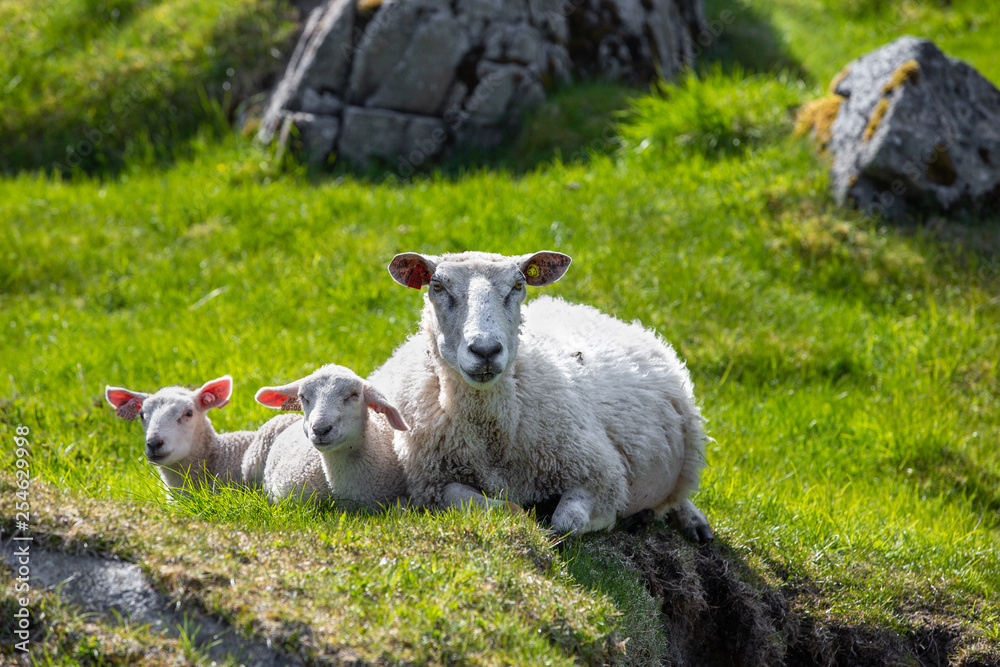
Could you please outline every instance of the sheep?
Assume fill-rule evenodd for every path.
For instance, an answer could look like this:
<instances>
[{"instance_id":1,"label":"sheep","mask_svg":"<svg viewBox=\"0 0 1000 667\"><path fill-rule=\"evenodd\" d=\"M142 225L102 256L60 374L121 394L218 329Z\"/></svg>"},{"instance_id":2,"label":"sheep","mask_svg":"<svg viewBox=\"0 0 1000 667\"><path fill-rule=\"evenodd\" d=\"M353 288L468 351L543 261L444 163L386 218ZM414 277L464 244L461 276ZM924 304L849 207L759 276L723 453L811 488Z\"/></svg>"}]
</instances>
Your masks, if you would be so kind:
<instances>
[{"instance_id":1,"label":"sheep","mask_svg":"<svg viewBox=\"0 0 1000 667\"><path fill-rule=\"evenodd\" d=\"M574 535L611 527L626 517L660 518L668 513L689 539L700 542L713 538L708 522L686 495L696 488L704 458L704 433L688 372L671 347L654 332L637 323L627 324L588 306L542 296L523 308L527 286L548 286L563 276L572 259L561 253L544 251L515 257L475 252L435 256L406 253L395 256L388 268L394 280L416 290L428 285L420 330L405 341L368 380L392 400L412 428L396 434L394 447L406 474L412 501L426 505L450 506L472 502L498 507L504 498L524 505L559 498L550 523L555 532Z\"/></svg>"},{"instance_id":2,"label":"sheep","mask_svg":"<svg viewBox=\"0 0 1000 667\"><path fill-rule=\"evenodd\" d=\"M232 378L227 375L208 382L194 392L179 386L164 387L152 394L134 391L119 387L106 386L105 397L122 419L133 421L139 416L145 435L145 456L156 468L171 498L195 488L210 487L217 482L238 487L243 484L242 461L244 454L257 435L252 431L241 431L218 434L213 427L207 413L212 409L222 408L229 403L233 386Z\"/></svg>"},{"instance_id":3,"label":"sheep","mask_svg":"<svg viewBox=\"0 0 1000 667\"><path fill-rule=\"evenodd\" d=\"M408 426L398 410L376 389L349 369L332 364L323 367L306 377L283 386L261 388L254 398L265 406L287 410L303 410L305 415L295 422L302 427L286 428L279 434L266 454L262 485L273 502L287 497L345 500L362 507L375 509L406 498L407 492L404 474L392 446L392 429L406 430ZM372 412L385 414L386 420L373 416Z\"/></svg>"}]
</instances>

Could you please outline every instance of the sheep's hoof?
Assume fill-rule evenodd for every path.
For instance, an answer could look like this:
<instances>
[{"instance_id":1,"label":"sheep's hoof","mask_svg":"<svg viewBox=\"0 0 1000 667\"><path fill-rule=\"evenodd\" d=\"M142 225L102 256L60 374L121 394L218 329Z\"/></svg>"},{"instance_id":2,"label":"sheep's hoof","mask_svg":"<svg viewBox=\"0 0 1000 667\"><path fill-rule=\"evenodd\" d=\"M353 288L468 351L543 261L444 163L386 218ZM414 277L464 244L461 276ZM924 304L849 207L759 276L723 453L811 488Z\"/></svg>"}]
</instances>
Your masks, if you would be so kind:
<instances>
[{"instance_id":1,"label":"sheep's hoof","mask_svg":"<svg viewBox=\"0 0 1000 667\"><path fill-rule=\"evenodd\" d=\"M709 526L706 524L702 526L688 526L683 531L684 536L690 541L699 544L704 544L714 540L714 534Z\"/></svg>"},{"instance_id":2,"label":"sheep's hoof","mask_svg":"<svg viewBox=\"0 0 1000 667\"><path fill-rule=\"evenodd\" d=\"M704 544L714 539L714 535L707 520L702 512L689 500L685 500L680 506L671 509L669 513L673 524L678 528L687 539L695 543Z\"/></svg>"}]
</instances>

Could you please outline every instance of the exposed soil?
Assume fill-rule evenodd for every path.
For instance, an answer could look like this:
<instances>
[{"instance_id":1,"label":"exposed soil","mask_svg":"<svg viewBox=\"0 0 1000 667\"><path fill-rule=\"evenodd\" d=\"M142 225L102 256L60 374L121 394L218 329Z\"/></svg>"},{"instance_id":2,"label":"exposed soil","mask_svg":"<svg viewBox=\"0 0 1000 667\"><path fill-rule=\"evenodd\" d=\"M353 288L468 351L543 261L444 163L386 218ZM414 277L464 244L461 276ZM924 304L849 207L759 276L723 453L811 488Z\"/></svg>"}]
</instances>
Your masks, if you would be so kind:
<instances>
[{"instance_id":1,"label":"exposed soil","mask_svg":"<svg viewBox=\"0 0 1000 667\"><path fill-rule=\"evenodd\" d=\"M799 667L837 667L905 665L974 667L1000 664L998 659L959 656L959 630L941 625L939 621L928 621L909 634L901 635L889 630L859 625L819 622L796 610L796 598L814 594L805 586L766 582L721 542L694 548L664 526L635 534L617 531L591 543L590 549L617 552L628 566L638 571L651 595L660 605L662 626L669 645L660 663L679 666L718 667L758 667L784 665ZM781 573L776 573L776 581L781 582Z\"/></svg>"}]
</instances>

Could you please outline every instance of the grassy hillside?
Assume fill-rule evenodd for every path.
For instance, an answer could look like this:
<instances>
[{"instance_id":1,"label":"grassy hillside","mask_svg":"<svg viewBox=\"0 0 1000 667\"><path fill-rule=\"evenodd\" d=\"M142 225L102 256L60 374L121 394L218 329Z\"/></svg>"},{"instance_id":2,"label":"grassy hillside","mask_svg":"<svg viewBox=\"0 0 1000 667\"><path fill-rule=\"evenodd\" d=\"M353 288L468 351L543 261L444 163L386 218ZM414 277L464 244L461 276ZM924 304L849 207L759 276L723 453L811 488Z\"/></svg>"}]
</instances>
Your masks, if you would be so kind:
<instances>
[{"instance_id":1,"label":"grassy hillside","mask_svg":"<svg viewBox=\"0 0 1000 667\"><path fill-rule=\"evenodd\" d=\"M120 168L125 160L165 161L182 154L189 138L207 124L220 130L236 106L271 81L282 65L282 53L291 45L293 12L280 0L228 0L208 3L189 0L62 0L50 3L0 0L0 137L0 174L27 168L59 174Z\"/></svg>"},{"instance_id":2,"label":"grassy hillside","mask_svg":"<svg viewBox=\"0 0 1000 667\"><path fill-rule=\"evenodd\" d=\"M465 664L669 663L711 644L722 664L813 664L832 648L831 664L916 662L923 651L942 650L955 665L1000 663L1000 437L999 220L964 223L934 218L919 226L898 226L836 209L827 196L826 166L806 141L792 136L793 110L821 92L842 63L899 34L925 32L999 82L988 40L997 24L986 2L847 2L780 0L769 5L708 3L709 19L731 10L733 18L704 57L718 62L680 85L637 96L599 84L561 92L529 122L507 164L556 145L564 156L515 173L498 168L451 169L406 181L341 174L334 181L282 167L237 136L212 139L217 128L193 121L182 155L164 164L123 153L123 169L59 180L27 169L0 180L0 232L7 241L0 264L0 439L11 444L18 424L31 429L33 529L58 548L116 553L140 563L168 595L190 608L209 611L310 659ZM171 383L196 384L228 372L237 380L234 400L212 420L220 431L254 427L273 414L251 400L256 387L294 379L331 360L368 374L415 328L422 300L391 281L383 266L400 250L441 252L468 248L514 253L552 247L575 258L567 277L546 290L655 327L687 359L713 438L698 503L719 535L712 547L691 547L663 525L641 535L599 535L557 546L532 518L482 512L349 517L332 510L267 505L258 495L229 492L168 506L141 451L140 427L116 419L101 397L105 383L149 390ZM82 617L50 596L33 603L48 615L37 627L36 659L61 665L204 659L186 643ZM0 472L0 517L7 532L14 524L13 465ZM628 105L609 127L579 116L579 108L605 109L611 96ZM26 101L2 112L25 126L43 121ZM13 609L13 582L5 572L3 606Z\"/></svg>"}]
</instances>

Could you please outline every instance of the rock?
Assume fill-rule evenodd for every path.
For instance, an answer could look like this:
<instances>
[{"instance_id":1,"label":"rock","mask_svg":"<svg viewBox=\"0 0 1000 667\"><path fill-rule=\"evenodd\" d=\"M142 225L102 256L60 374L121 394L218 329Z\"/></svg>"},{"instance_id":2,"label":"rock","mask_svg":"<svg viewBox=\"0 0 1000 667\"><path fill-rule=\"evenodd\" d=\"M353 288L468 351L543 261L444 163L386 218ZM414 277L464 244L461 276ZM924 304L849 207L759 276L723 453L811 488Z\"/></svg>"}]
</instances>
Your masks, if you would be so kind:
<instances>
[{"instance_id":1,"label":"rock","mask_svg":"<svg viewBox=\"0 0 1000 667\"><path fill-rule=\"evenodd\" d=\"M303 155L307 163L315 165L325 164L330 154L334 149L340 130L340 120L335 117L323 116L301 112L295 112L284 115L279 137L279 145L284 146L289 146Z\"/></svg>"},{"instance_id":2,"label":"rock","mask_svg":"<svg viewBox=\"0 0 1000 667\"><path fill-rule=\"evenodd\" d=\"M907 217L919 212L967 212L982 214L1000 210L1000 91L967 63L945 56L933 42L905 36L848 64L833 91L843 98L833 125L829 146L834 160L831 172L831 188L838 203L850 203L868 212L880 212L891 217Z\"/></svg>"},{"instance_id":3,"label":"rock","mask_svg":"<svg viewBox=\"0 0 1000 667\"><path fill-rule=\"evenodd\" d=\"M257 140L268 145L283 122L285 111L302 111L302 98L305 91L340 93L346 84L352 55L351 38L355 15L354 0L331 0L323 6L311 12L284 74L273 94L262 118Z\"/></svg>"},{"instance_id":4,"label":"rock","mask_svg":"<svg viewBox=\"0 0 1000 667\"><path fill-rule=\"evenodd\" d=\"M525 67L514 64L503 64L481 61L477 69L479 83L465 103L465 109L469 115L469 120L478 125L498 125L503 123L509 106L522 80L529 75Z\"/></svg>"},{"instance_id":5,"label":"rock","mask_svg":"<svg viewBox=\"0 0 1000 667\"><path fill-rule=\"evenodd\" d=\"M258 140L269 144L277 133L279 144L297 143L310 163L324 163L332 150L363 166L374 156L397 163L401 171L454 147L465 145L488 148L499 144L518 123L522 115L545 100L546 89L579 78L600 77L647 85L661 72L670 77L692 61L694 37L705 28L702 0L328 0L311 13L284 75L274 91L260 125Z\"/></svg>"},{"instance_id":6,"label":"rock","mask_svg":"<svg viewBox=\"0 0 1000 667\"><path fill-rule=\"evenodd\" d=\"M377 157L397 165L408 165L411 169L419 166L442 151L448 138L443 121L437 118L377 109L346 107L344 114L343 131L339 145L339 154L359 165L366 167L372 157Z\"/></svg>"},{"instance_id":7,"label":"rock","mask_svg":"<svg viewBox=\"0 0 1000 667\"><path fill-rule=\"evenodd\" d=\"M329 92L318 93L315 89L310 88L306 88L302 94L301 111L312 114L330 115L334 115L338 113L343 109L344 103L341 99Z\"/></svg>"},{"instance_id":8,"label":"rock","mask_svg":"<svg viewBox=\"0 0 1000 667\"><path fill-rule=\"evenodd\" d=\"M392 69L379 83L377 91L367 103L372 106L400 111L432 115L440 112L450 87L455 77L455 69L469 48L469 41L454 17L443 11L432 15L418 28L405 52Z\"/></svg>"},{"instance_id":9,"label":"rock","mask_svg":"<svg viewBox=\"0 0 1000 667\"><path fill-rule=\"evenodd\" d=\"M357 41L353 67L346 97L349 103L362 105L374 94L381 84L392 72L408 49L421 20L421 15L441 11L450 11L447 3L442 0L384 0L364 28L363 37Z\"/></svg>"},{"instance_id":10,"label":"rock","mask_svg":"<svg viewBox=\"0 0 1000 667\"><path fill-rule=\"evenodd\" d=\"M355 19L354 0L332 0L321 11L320 18L312 34L300 65L301 73L301 85L320 91L342 95L347 84L353 52L352 44Z\"/></svg>"},{"instance_id":11,"label":"rock","mask_svg":"<svg viewBox=\"0 0 1000 667\"><path fill-rule=\"evenodd\" d=\"M456 14L477 17L492 21L514 23L522 20L527 13L527 5L525 0L457 0L455 7Z\"/></svg>"}]
</instances>

